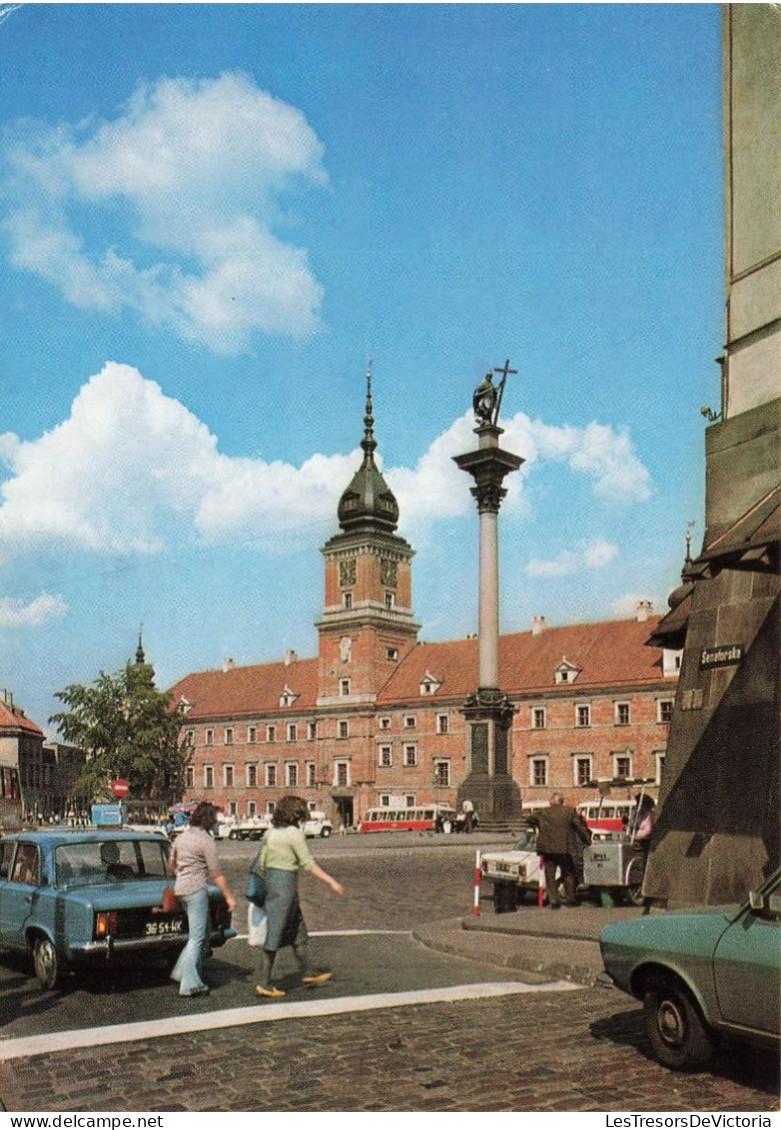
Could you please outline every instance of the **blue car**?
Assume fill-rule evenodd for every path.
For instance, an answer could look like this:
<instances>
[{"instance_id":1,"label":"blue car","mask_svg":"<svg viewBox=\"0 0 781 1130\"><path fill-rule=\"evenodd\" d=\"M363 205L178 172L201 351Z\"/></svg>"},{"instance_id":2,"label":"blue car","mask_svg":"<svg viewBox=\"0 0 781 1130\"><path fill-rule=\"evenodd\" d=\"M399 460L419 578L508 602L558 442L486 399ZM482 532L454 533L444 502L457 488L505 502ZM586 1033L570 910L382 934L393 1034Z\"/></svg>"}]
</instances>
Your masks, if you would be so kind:
<instances>
[{"instance_id":1,"label":"blue car","mask_svg":"<svg viewBox=\"0 0 781 1130\"><path fill-rule=\"evenodd\" d=\"M80 967L99 968L128 959L153 961L167 958L173 963L188 938L186 916L162 911L162 894L168 878L167 865L171 846L167 839L153 832L60 829L9 834L0 841L0 948L31 955L35 974L42 988L53 989L59 985L64 971ZM235 934L227 906L219 888L210 885L211 947L218 947Z\"/></svg>"},{"instance_id":2,"label":"blue car","mask_svg":"<svg viewBox=\"0 0 781 1130\"><path fill-rule=\"evenodd\" d=\"M778 1048L781 1011L781 872L776 872L742 904L699 907L692 910L659 914L609 924L601 931L600 944L605 973L599 979L643 1001L645 1028L653 1054L663 1065L676 1070L699 1070L707 1064L714 1046L720 1041L735 1040Z\"/></svg>"}]
</instances>

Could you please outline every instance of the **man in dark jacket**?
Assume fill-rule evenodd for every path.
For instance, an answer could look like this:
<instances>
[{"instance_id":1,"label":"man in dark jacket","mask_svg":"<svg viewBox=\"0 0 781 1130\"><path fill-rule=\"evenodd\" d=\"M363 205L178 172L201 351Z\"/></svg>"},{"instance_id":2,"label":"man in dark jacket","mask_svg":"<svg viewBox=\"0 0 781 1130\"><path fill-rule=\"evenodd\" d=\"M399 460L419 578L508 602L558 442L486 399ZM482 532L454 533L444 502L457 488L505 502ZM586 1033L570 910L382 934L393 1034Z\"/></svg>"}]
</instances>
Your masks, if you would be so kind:
<instances>
[{"instance_id":1,"label":"man in dark jacket","mask_svg":"<svg viewBox=\"0 0 781 1130\"><path fill-rule=\"evenodd\" d=\"M565 805L563 794L555 793L551 796L549 809L537 810L532 821L538 828L536 848L543 861L546 887L549 907L557 910L561 904L555 873L560 870L565 892L565 906L576 906L577 872L575 858L584 845L591 844L591 834L584 820L574 808Z\"/></svg>"}]
</instances>

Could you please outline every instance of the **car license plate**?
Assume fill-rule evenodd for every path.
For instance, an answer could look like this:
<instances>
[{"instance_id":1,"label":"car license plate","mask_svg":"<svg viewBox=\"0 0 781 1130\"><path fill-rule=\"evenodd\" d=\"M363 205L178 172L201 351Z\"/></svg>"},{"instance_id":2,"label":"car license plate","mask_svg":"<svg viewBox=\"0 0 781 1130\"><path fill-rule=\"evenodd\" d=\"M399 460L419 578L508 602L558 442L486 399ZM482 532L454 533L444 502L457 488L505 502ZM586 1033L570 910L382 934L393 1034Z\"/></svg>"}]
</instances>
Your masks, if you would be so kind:
<instances>
[{"instance_id":1,"label":"car license plate","mask_svg":"<svg viewBox=\"0 0 781 1130\"><path fill-rule=\"evenodd\" d=\"M156 936L173 935L182 933L184 929L184 924L183 920L179 918L173 919L157 919L149 921L145 924L145 936Z\"/></svg>"}]
</instances>

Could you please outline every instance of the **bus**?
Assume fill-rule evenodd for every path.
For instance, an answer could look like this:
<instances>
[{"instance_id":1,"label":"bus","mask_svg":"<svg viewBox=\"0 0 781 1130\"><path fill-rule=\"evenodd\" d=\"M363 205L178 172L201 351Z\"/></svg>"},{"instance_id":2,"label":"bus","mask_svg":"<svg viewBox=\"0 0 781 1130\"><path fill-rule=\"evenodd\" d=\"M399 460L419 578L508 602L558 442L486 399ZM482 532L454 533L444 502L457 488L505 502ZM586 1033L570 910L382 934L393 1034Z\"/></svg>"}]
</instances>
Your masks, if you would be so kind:
<instances>
[{"instance_id":1,"label":"bus","mask_svg":"<svg viewBox=\"0 0 781 1130\"><path fill-rule=\"evenodd\" d=\"M360 824L360 832L365 833L387 831L432 831L436 829L438 816L442 826L449 825L452 829L456 818L455 810L447 806L431 804L402 807L383 806L368 809Z\"/></svg>"},{"instance_id":2,"label":"bus","mask_svg":"<svg viewBox=\"0 0 781 1130\"><path fill-rule=\"evenodd\" d=\"M635 799L616 799L606 798L580 802L577 806L578 813L582 816L592 833L593 838L599 840L620 838L621 834L628 832L636 805Z\"/></svg>"},{"instance_id":3,"label":"bus","mask_svg":"<svg viewBox=\"0 0 781 1130\"><path fill-rule=\"evenodd\" d=\"M0 833L20 830L24 822L24 814L18 767L5 761L0 761Z\"/></svg>"}]
</instances>

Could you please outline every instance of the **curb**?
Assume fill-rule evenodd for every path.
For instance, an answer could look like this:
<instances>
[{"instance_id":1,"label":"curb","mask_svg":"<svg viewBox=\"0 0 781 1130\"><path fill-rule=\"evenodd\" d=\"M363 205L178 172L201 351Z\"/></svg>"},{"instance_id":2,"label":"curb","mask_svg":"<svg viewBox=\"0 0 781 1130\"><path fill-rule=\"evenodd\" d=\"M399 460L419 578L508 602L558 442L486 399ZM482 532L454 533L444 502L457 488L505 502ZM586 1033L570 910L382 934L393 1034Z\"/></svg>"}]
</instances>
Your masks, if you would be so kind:
<instances>
[{"instance_id":1,"label":"curb","mask_svg":"<svg viewBox=\"0 0 781 1130\"><path fill-rule=\"evenodd\" d=\"M505 933L468 928L461 920L457 919L413 929L413 937L428 948L463 958L490 964L505 969L515 969L539 978L539 984L551 980L566 980L588 987L594 986L603 969L598 942L580 939Z\"/></svg>"}]
</instances>

